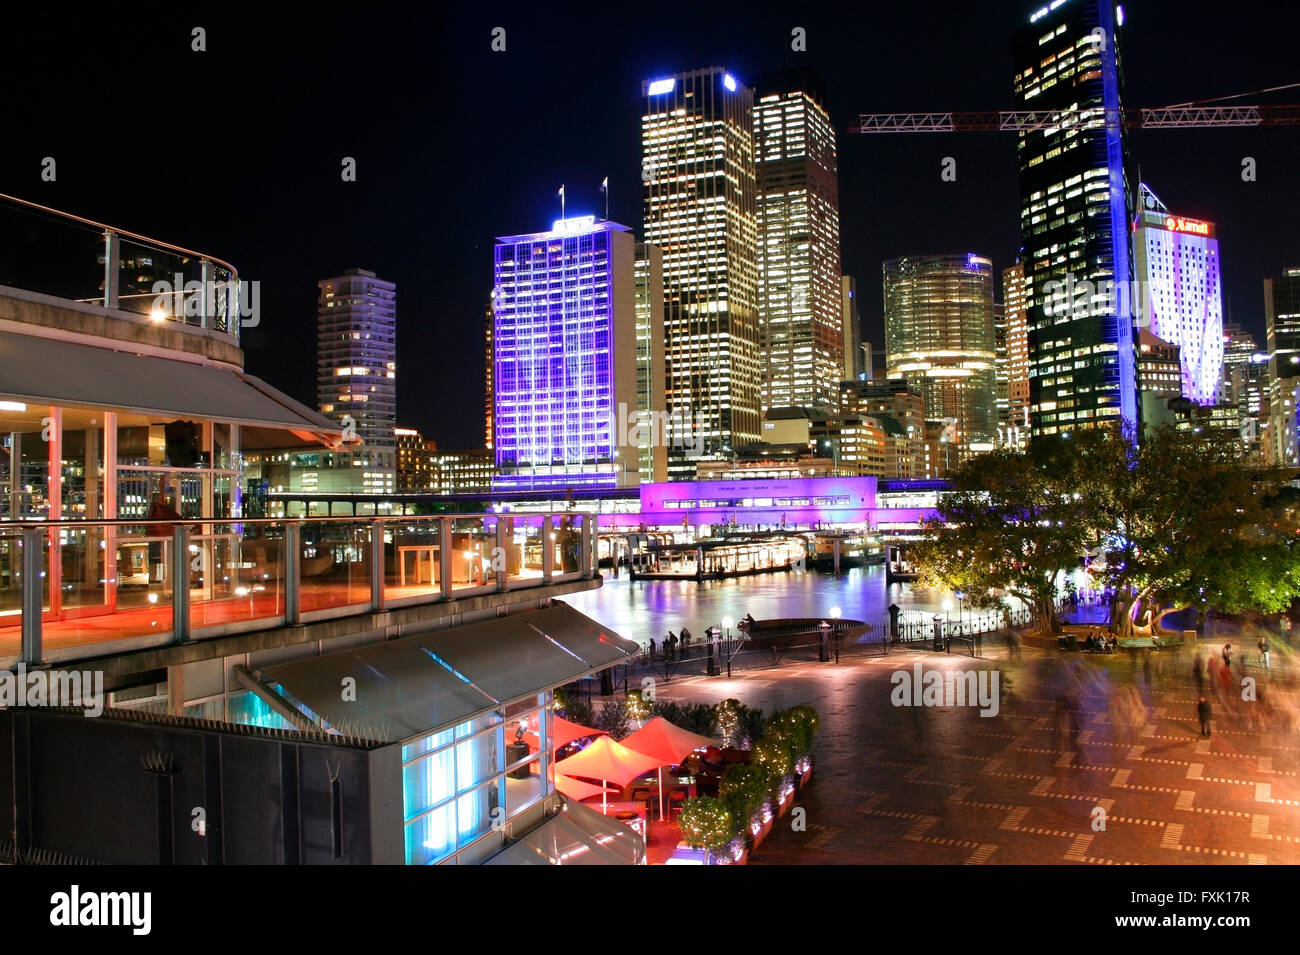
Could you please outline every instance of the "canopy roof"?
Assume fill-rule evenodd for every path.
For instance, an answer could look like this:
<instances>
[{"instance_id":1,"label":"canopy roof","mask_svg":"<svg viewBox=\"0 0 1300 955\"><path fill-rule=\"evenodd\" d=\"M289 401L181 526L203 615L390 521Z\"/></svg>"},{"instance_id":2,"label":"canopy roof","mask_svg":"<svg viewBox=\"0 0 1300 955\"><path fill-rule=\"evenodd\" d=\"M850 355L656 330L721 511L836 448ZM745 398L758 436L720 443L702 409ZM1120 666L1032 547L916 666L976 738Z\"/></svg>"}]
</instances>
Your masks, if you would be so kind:
<instances>
[{"instance_id":1,"label":"canopy roof","mask_svg":"<svg viewBox=\"0 0 1300 955\"><path fill-rule=\"evenodd\" d=\"M637 645L612 633L567 605L558 602L548 609L505 616L471 625L275 665L261 670L255 692L278 695L282 701L311 710L304 715L321 717L329 726L387 741L399 741L432 734L500 708L502 704L545 691L599 669L607 662L637 653ZM600 630L602 652L597 656L588 641L569 637L589 626ZM345 677L355 680L355 699L342 699L340 688ZM581 658L576 651L590 654L598 663ZM598 731L576 726L586 736ZM577 644L575 651L565 641Z\"/></svg>"},{"instance_id":2,"label":"canopy roof","mask_svg":"<svg viewBox=\"0 0 1300 955\"><path fill-rule=\"evenodd\" d=\"M633 751L604 735L578 753L555 763L556 773L613 782L623 786L664 764L659 758Z\"/></svg>"},{"instance_id":3,"label":"canopy roof","mask_svg":"<svg viewBox=\"0 0 1300 955\"><path fill-rule=\"evenodd\" d=\"M628 749L659 759L666 765L676 765L696 750L707 746L716 745L716 741L681 728L656 715L640 729L625 738L621 743Z\"/></svg>"},{"instance_id":4,"label":"canopy roof","mask_svg":"<svg viewBox=\"0 0 1300 955\"><path fill-rule=\"evenodd\" d=\"M302 441L336 447L344 443L341 426L258 379L231 366L169 358L33 335L5 334L0 336L0 366L6 370L0 385L0 398L45 405L80 406L176 419L202 419L228 422L281 432L280 445L293 445L289 433ZM258 446L275 445L270 435L259 435Z\"/></svg>"},{"instance_id":5,"label":"canopy roof","mask_svg":"<svg viewBox=\"0 0 1300 955\"><path fill-rule=\"evenodd\" d=\"M564 811L525 835L520 840L489 860L487 865L633 865L642 863L645 856L645 844L641 836L625 825L574 801L567 801Z\"/></svg>"}]
</instances>

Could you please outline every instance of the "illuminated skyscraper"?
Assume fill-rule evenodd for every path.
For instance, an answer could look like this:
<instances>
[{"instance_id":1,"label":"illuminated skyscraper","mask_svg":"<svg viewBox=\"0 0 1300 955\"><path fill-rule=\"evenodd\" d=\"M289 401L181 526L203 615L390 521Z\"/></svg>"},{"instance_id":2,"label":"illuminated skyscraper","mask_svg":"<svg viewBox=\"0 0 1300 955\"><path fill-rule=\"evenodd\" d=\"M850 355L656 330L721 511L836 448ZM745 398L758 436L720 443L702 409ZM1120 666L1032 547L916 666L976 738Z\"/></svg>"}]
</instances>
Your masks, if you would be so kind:
<instances>
[{"instance_id":1,"label":"illuminated skyscraper","mask_svg":"<svg viewBox=\"0 0 1300 955\"><path fill-rule=\"evenodd\" d=\"M1035 434L1047 434L1119 420L1137 423L1136 358L1132 316L1119 295L1106 294L1109 286L1131 288L1133 271L1129 252L1130 194L1126 139L1122 125L1105 119L1121 115L1123 82L1119 42L1120 10L1112 0L1056 0L1035 12L1013 38L1015 106L1029 110L1052 110L1057 120L1018 134L1021 229L1027 287L1031 418ZM1054 287L1069 290L1062 296L1053 295Z\"/></svg>"},{"instance_id":2,"label":"illuminated skyscraper","mask_svg":"<svg viewBox=\"0 0 1300 955\"><path fill-rule=\"evenodd\" d=\"M494 311L490 300L484 311L485 324L485 448L491 450L494 446L493 426L494 406L494 351L493 347L494 325Z\"/></svg>"},{"instance_id":3,"label":"illuminated skyscraper","mask_svg":"<svg viewBox=\"0 0 1300 955\"><path fill-rule=\"evenodd\" d=\"M637 485L636 447L627 443L632 432L619 410L637 408L635 285L635 241L628 227L589 216L556 221L551 231L498 238L495 250L494 324L494 432L497 472L493 487L504 490L550 490Z\"/></svg>"},{"instance_id":4,"label":"illuminated skyscraper","mask_svg":"<svg viewBox=\"0 0 1300 955\"><path fill-rule=\"evenodd\" d=\"M661 248L668 319L665 327L666 401L676 420L689 422L690 437L673 437L678 445L703 449L704 458L725 459L734 449L760 440L762 369L758 341L755 181L753 138L753 92L720 67L712 67L647 81L643 84L642 147L644 194L644 240ZM671 479L694 479L696 451L669 446L669 471Z\"/></svg>"},{"instance_id":5,"label":"illuminated skyscraper","mask_svg":"<svg viewBox=\"0 0 1300 955\"><path fill-rule=\"evenodd\" d=\"M1139 312L1140 326L1179 349L1181 365L1181 395L1200 405L1213 405L1218 399L1223 357L1223 323L1219 251L1213 223L1174 215L1144 183L1140 188L1142 208L1136 220L1133 240L1136 277L1144 284L1133 297Z\"/></svg>"},{"instance_id":6,"label":"illuminated skyscraper","mask_svg":"<svg viewBox=\"0 0 1300 955\"><path fill-rule=\"evenodd\" d=\"M1002 291L1006 328L1008 409L1006 426L1020 429L1025 434L1030 400L1028 330L1027 323L1027 299L1024 266L1020 261L1002 272Z\"/></svg>"},{"instance_id":7,"label":"illuminated skyscraper","mask_svg":"<svg viewBox=\"0 0 1300 955\"><path fill-rule=\"evenodd\" d=\"M667 441L658 422L665 422L665 372L664 339L665 313L663 286L663 258L661 250L645 243L636 243L636 356L637 368L636 408L638 428L636 441L638 469L641 481L648 484L667 480L666 461Z\"/></svg>"},{"instance_id":8,"label":"illuminated skyscraper","mask_svg":"<svg viewBox=\"0 0 1300 955\"><path fill-rule=\"evenodd\" d=\"M1270 355L1259 350L1253 337L1238 326L1224 325L1223 377L1220 389L1221 401L1235 404L1242 427L1242 439L1244 451L1253 458L1266 461L1265 451L1271 456L1271 446L1268 440L1268 428L1270 408L1269 373Z\"/></svg>"},{"instance_id":9,"label":"illuminated skyscraper","mask_svg":"<svg viewBox=\"0 0 1300 955\"><path fill-rule=\"evenodd\" d=\"M844 333L842 320L837 156L835 132L826 109L824 85L816 74L803 70L772 73L759 79L754 110L754 150L757 180L758 244L758 306L763 366L763 408L798 406L835 408L844 364Z\"/></svg>"},{"instance_id":10,"label":"illuminated skyscraper","mask_svg":"<svg viewBox=\"0 0 1300 955\"><path fill-rule=\"evenodd\" d=\"M948 439L967 452L991 449L997 432L992 262L973 253L947 256L908 256L884 262L884 303L887 379L903 378L925 398L927 419L950 419Z\"/></svg>"},{"instance_id":11,"label":"illuminated skyscraper","mask_svg":"<svg viewBox=\"0 0 1300 955\"><path fill-rule=\"evenodd\" d=\"M1267 341L1269 357L1270 413L1269 417L1274 465L1289 467L1300 465L1300 455L1297 451L1297 409L1296 390L1300 383L1300 268L1288 268L1281 277L1264 279Z\"/></svg>"},{"instance_id":12,"label":"illuminated skyscraper","mask_svg":"<svg viewBox=\"0 0 1300 955\"><path fill-rule=\"evenodd\" d=\"M856 380L863 372L868 380L872 377L871 347L869 342L865 343L861 342L861 319L857 294L856 279L851 276L846 275L841 277L841 300L843 339L843 360L842 381Z\"/></svg>"},{"instance_id":13,"label":"illuminated skyscraper","mask_svg":"<svg viewBox=\"0 0 1300 955\"><path fill-rule=\"evenodd\" d=\"M375 272L352 268L340 276L319 281L317 394L321 412L347 427L351 425L361 442L359 449L333 456L337 473L320 475L320 490L391 493L395 490L396 462L396 347L396 284L376 278Z\"/></svg>"}]
</instances>

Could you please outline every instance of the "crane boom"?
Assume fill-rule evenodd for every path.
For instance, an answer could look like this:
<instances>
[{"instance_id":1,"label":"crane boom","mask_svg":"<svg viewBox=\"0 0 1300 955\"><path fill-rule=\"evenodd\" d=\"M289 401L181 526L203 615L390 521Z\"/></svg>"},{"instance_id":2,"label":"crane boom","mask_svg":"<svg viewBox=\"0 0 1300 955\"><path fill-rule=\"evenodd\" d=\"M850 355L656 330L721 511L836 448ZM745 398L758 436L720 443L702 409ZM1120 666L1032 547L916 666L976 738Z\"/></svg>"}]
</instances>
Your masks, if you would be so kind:
<instances>
[{"instance_id":1,"label":"crane boom","mask_svg":"<svg viewBox=\"0 0 1300 955\"><path fill-rule=\"evenodd\" d=\"M970 132L995 131L1025 132L1071 126L1092 127L1100 125L1158 129L1220 127L1247 127L1300 124L1300 105L1262 106L1200 106L1192 105L1151 109L1139 108L1118 110L1086 109L1069 111L1057 110L1025 110L958 112L917 112L861 114L857 124L848 131L861 134Z\"/></svg>"}]
</instances>

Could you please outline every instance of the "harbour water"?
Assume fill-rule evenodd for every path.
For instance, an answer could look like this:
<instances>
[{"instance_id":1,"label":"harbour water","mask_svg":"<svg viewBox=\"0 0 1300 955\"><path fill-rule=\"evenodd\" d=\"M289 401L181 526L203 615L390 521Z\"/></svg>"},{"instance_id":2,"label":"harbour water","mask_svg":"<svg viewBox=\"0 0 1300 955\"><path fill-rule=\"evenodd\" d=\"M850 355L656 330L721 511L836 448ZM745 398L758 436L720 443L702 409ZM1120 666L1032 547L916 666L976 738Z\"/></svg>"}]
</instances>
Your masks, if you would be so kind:
<instances>
[{"instance_id":1,"label":"harbour water","mask_svg":"<svg viewBox=\"0 0 1300 955\"><path fill-rule=\"evenodd\" d=\"M862 620L877 628L887 623L890 603L897 603L908 620L945 612L940 607L945 595L914 593L910 585L897 583L887 587L883 565L849 568L838 576L829 571L783 572L700 583L693 581L630 581L626 573L616 580L606 568L603 587L561 599L625 637L645 645L652 636L659 643L670 629L678 633L686 625L694 636L701 639L708 627L718 625L726 616L738 621L748 613L757 619L780 617L823 617L839 606L843 618ZM958 621L960 609L955 603L948 616L954 626Z\"/></svg>"}]
</instances>

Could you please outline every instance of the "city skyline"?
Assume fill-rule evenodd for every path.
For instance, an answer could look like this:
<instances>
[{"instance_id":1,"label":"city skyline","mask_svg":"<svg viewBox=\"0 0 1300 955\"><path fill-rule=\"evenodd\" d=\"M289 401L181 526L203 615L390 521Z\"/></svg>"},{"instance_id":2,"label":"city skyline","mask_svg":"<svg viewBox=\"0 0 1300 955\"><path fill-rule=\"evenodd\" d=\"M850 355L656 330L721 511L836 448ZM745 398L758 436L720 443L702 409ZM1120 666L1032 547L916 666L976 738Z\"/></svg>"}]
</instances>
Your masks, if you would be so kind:
<instances>
[{"instance_id":1,"label":"city skyline","mask_svg":"<svg viewBox=\"0 0 1300 955\"><path fill-rule=\"evenodd\" d=\"M639 95L643 80L719 62L749 83L771 68L806 66L824 75L839 148L843 272L858 278L864 342L883 345L879 273L883 259L935 249L979 248L1002 270L1017 253L1014 138L1006 134L859 138L845 133L860 111L1010 107L1011 35L1034 10L1012 4L1005 12L947 10L954 37L919 29L936 12L893 10L860 15L858 36L881 37L879 63L852 57L853 31L836 31L829 13L792 14L761 8L741 26L705 19L689 32L656 25L612 71L591 84L585 110L550 105L519 121L550 161L531 163L527 176L506 176L489 148L452 156L438 146L451 133L493 129L474 109L545 63L567 75L576 66L555 63L549 38L616 35L611 23L595 27L566 12L549 20L527 10L477 18L453 13L423 21L429 32L464 37L435 62L413 59L416 43L387 32L396 52L374 76L354 77L316 56L314 27L280 29L261 21L253 39L209 23L207 52L189 50L189 25L171 14L134 33L89 20L71 30L59 23L59 43L73 54L111 37L126 50L151 51L152 64L189 78L187 87L160 93L158 111L175 115L202 90L219 86L239 117L241 149L173 160L134 141L92 152L59 130L88 109L75 98L80 66L18 106L19 147L0 162L8 192L216 252L263 285L263 319L243 334L250 368L310 405L313 395L313 285L322 276L359 266L389 277L404 289L398 365L411 369L442 348L482 354L482 307L491 283L484 250L514 223L559 218L555 188L567 184L570 214L603 214L602 179L610 177L609 218L640 224ZM1140 132L1133 136L1143 179L1155 182L1172 209L1216 222L1224 245L1225 317L1263 340L1263 279L1298 263L1283 223L1300 214L1300 200L1284 184L1300 138L1293 128ZM1228 21L1214 37L1179 36L1180 63L1214 60L1215 71L1171 69L1158 52L1169 39L1159 4L1127 4L1125 63L1128 105L1153 106L1238 93L1293 81L1284 53L1287 12L1277 14L1277 30L1254 35ZM466 361L404 384L397 419L449 447L482 445L483 369ZM361 101L373 106L378 120L415 134L398 153L342 129L303 145L294 136L339 109ZM451 88L468 76L478 93L431 114L415 91ZM263 45L287 66L272 75L245 66L248 44ZM493 54L490 33L497 19L507 24L507 52ZM39 161L50 154L60 161L56 182L41 182ZM338 164L346 155L357 159L357 182L341 183ZM1258 181L1241 181L1242 156L1258 159ZM807 30L807 53L791 52L790 30ZM941 159L956 159L956 182L940 179ZM31 48L40 49L49 24L35 23ZM264 89L266 113L242 108ZM149 201L163 194L193 195L191 203ZM146 57L123 56L127 77ZM1215 8L1181 5L1188 19ZM1240 102L1295 100L1288 92ZM926 47L888 42L924 35ZM18 50L7 69L31 65ZM281 119L296 106L311 104L300 117Z\"/></svg>"}]
</instances>

